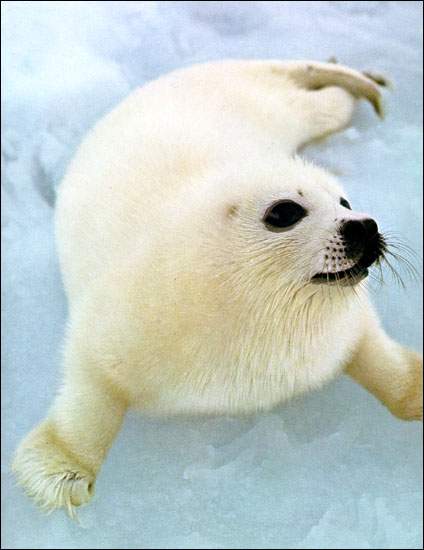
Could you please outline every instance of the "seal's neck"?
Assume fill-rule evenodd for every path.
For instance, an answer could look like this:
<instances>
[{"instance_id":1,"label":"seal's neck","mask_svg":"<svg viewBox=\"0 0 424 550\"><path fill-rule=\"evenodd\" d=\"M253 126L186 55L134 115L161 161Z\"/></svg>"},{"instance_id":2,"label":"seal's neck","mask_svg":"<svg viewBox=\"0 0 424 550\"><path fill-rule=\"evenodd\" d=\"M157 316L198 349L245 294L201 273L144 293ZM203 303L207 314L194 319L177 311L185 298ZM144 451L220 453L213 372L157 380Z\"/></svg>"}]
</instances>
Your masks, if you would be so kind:
<instances>
[{"instance_id":1,"label":"seal's neck","mask_svg":"<svg viewBox=\"0 0 424 550\"><path fill-rule=\"evenodd\" d=\"M324 285L297 285L293 284L270 290L256 288L243 293L239 297L239 316L238 323L250 346L267 350L279 350L286 355L298 360L302 360L320 347L322 341L331 339L331 335L337 333L339 327L346 324L353 312L361 306L361 298L365 298L365 288L344 288L328 287Z\"/></svg>"}]
</instances>

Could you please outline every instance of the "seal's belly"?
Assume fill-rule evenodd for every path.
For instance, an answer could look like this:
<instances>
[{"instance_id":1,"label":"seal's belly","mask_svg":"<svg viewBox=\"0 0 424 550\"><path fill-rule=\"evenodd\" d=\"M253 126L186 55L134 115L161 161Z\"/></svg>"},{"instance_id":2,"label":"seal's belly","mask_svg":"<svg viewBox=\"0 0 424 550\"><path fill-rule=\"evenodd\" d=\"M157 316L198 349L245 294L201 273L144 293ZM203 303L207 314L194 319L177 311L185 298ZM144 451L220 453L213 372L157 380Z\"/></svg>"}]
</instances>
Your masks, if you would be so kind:
<instances>
[{"instance_id":1,"label":"seal's belly","mask_svg":"<svg viewBox=\"0 0 424 550\"><path fill-rule=\"evenodd\" d=\"M226 414L249 413L269 409L296 396L321 387L340 373L355 346L360 334L361 308L353 307L337 311L337 315L328 316L325 325L305 327L295 325L291 330L282 330L278 324L262 327L256 325L248 332L249 327L244 326L244 331L239 339L235 339L236 331L232 332L230 342L221 331L211 331L211 337L189 342L185 347L171 347L166 357L161 357L161 366L147 384L143 369L138 370L131 386L136 389L143 382L151 399L143 400L142 394L136 396L135 405L156 414ZM146 364L159 360L159 349ZM197 344L197 353L190 354ZM183 356L180 349L187 351Z\"/></svg>"},{"instance_id":2,"label":"seal's belly","mask_svg":"<svg viewBox=\"0 0 424 550\"><path fill-rule=\"evenodd\" d=\"M332 357L320 362L312 361L306 364L291 364L280 362L259 367L255 369L243 369L239 367L227 370L212 368L208 373L198 377L193 377L161 392L151 407L152 412L167 414L235 414L252 413L263 410L267 410L293 397L309 390L318 388L326 382L332 379L340 372L342 363L339 357Z\"/></svg>"}]
</instances>

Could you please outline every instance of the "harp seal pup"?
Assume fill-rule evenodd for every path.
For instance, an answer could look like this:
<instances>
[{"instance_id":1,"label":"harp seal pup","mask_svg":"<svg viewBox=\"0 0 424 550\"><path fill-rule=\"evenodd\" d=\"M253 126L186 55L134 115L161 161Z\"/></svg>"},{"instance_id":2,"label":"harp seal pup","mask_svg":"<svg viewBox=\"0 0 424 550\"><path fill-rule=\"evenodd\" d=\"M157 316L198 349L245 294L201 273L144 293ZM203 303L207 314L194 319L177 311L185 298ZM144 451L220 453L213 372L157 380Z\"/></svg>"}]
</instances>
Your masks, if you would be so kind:
<instances>
[{"instance_id":1,"label":"harp seal pup","mask_svg":"<svg viewBox=\"0 0 424 550\"><path fill-rule=\"evenodd\" d=\"M381 115L379 79L329 62L229 61L199 65L170 73L138 89L97 124L81 146L59 189L56 223L57 243L70 312L64 355L64 382L46 419L27 436L17 450L13 468L28 494L45 509L64 507L73 515L74 507L88 502L93 493L95 478L130 406L152 413L246 413L270 408L298 394L319 387L345 370L386 405L398 418L422 419L421 356L398 345L384 332L367 298L365 280L369 266L380 259L386 246L375 221L366 214L351 209L341 185L329 173L300 159L295 153L302 145L348 126L356 98L366 98Z\"/></svg>"}]
</instances>

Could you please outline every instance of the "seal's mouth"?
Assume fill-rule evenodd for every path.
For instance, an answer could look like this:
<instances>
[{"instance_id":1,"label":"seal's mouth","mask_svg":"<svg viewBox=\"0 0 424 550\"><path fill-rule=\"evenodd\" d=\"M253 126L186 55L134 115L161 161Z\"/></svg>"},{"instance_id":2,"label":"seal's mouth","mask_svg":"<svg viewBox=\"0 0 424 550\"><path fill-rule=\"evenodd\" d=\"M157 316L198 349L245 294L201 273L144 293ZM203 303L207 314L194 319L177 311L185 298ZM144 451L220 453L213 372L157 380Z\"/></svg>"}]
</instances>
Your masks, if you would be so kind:
<instances>
[{"instance_id":1,"label":"seal's mouth","mask_svg":"<svg viewBox=\"0 0 424 550\"><path fill-rule=\"evenodd\" d=\"M343 281L343 283L347 283L351 285L354 285L366 278L368 276L369 272L368 268L360 265L360 261L352 267L348 269L335 272L324 272L316 274L311 278L312 282L319 283L339 283Z\"/></svg>"},{"instance_id":2,"label":"seal's mouth","mask_svg":"<svg viewBox=\"0 0 424 550\"><path fill-rule=\"evenodd\" d=\"M324 271L313 276L311 281L315 283L340 283L346 286L354 286L368 276L368 268L381 257L385 249L385 244L383 239L380 235L372 240L366 250L364 250L354 265L348 269L337 271Z\"/></svg>"},{"instance_id":3,"label":"seal's mouth","mask_svg":"<svg viewBox=\"0 0 424 550\"><path fill-rule=\"evenodd\" d=\"M310 281L316 283L321 283L332 284L330 283L342 284L345 286L354 286L368 276L369 272L368 268L382 257L386 249L386 245L384 239L380 234L376 234L367 244L367 246L361 251L355 248L351 248L352 255L356 256L356 263L351 267L347 269L334 272L323 272L315 274Z\"/></svg>"}]
</instances>

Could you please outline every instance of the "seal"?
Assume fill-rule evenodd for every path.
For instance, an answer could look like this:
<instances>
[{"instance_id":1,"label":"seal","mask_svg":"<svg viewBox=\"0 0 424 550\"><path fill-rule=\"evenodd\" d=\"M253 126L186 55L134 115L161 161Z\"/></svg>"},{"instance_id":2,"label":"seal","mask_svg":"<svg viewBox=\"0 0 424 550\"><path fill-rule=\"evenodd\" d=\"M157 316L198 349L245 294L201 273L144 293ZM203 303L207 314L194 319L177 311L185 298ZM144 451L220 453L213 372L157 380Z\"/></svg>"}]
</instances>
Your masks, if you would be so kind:
<instances>
[{"instance_id":1,"label":"seal","mask_svg":"<svg viewBox=\"0 0 424 550\"><path fill-rule=\"evenodd\" d=\"M56 234L62 272L70 310L64 357L64 382L46 419L23 440L12 464L18 480L34 500L47 510L64 506L72 516L75 507L88 502L93 493L95 478L130 406L155 414L249 413L270 408L294 396L319 387L345 371L403 419L422 419L421 356L398 345L384 332L367 297L365 282L370 266L383 259L388 246L374 219L352 209L339 182L332 175L296 156L300 146L348 126L357 98L366 98L382 116L380 79L333 63L228 60L178 70L140 88L96 125L79 149L59 189L56 214Z\"/></svg>"}]
</instances>

